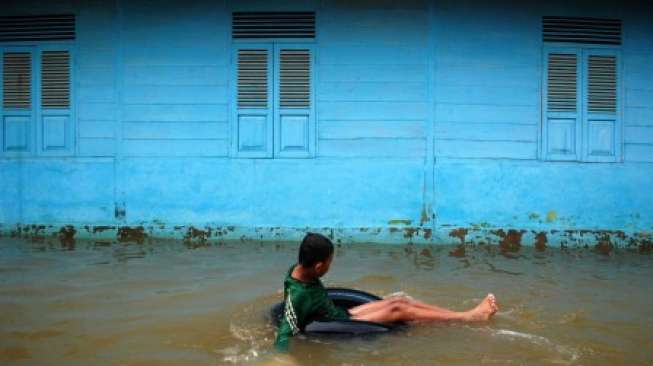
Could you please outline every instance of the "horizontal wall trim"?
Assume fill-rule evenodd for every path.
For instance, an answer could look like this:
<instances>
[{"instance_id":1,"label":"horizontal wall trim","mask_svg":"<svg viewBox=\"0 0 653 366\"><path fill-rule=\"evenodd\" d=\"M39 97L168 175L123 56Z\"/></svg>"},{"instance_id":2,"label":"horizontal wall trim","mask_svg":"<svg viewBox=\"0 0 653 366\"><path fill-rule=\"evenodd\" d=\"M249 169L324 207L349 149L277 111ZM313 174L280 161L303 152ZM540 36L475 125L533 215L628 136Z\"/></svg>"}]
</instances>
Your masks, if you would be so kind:
<instances>
[{"instance_id":1,"label":"horizontal wall trim","mask_svg":"<svg viewBox=\"0 0 653 366\"><path fill-rule=\"evenodd\" d=\"M653 125L649 126L626 126L624 140L626 144L653 144Z\"/></svg>"},{"instance_id":2,"label":"horizontal wall trim","mask_svg":"<svg viewBox=\"0 0 653 366\"><path fill-rule=\"evenodd\" d=\"M78 136L81 138L115 138L118 125L115 123L100 121L78 121Z\"/></svg>"},{"instance_id":3,"label":"horizontal wall trim","mask_svg":"<svg viewBox=\"0 0 653 366\"><path fill-rule=\"evenodd\" d=\"M229 127L228 123L212 123L208 122L192 123L184 121L182 122L166 122L162 123L150 122L123 122L122 133L123 139L192 139L203 140L218 139L227 140L229 135Z\"/></svg>"},{"instance_id":4,"label":"horizontal wall trim","mask_svg":"<svg viewBox=\"0 0 653 366\"><path fill-rule=\"evenodd\" d=\"M141 83L125 82L125 87L138 87L136 88L144 87L148 88L171 87L206 87L225 88L228 86L225 80L222 80L225 82L215 83L204 82L202 83L176 83L172 82L164 83Z\"/></svg>"},{"instance_id":5,"label":"horizontal wall trim","mask_svg":"<svg viewBox=\"0 0 653 366\"><path fill-rule=\"evenodd\" d=\"M509 139L485 139L463 138L465 137L457 138L435 137L435 138L436 143L439 142L473 142L484 143L488 142L505 143L536 143L536 140L531 140ZM492 154L488 151L488 155ZM487 156L490 157L492 156Z\"/></svg>"},{"instance_id":6,"label":"horizontal wall trim","mask_svg":"<svg viewBox=\"0 0 653 366\"><path fill-rule=\"evenodd\" d=\"M332 138L322 138L319 140L326 141L418 141L422 142L427 138L424 136L420 136L416 137L356 137L344 138L340 137Z\"/></svg>"},{"instance_id":7,"label":"horizontal wall trim","mask_svg":"<svg viewBox=\"0 0 653 366\"><path fill-rule=\"evenodd\" d=\"M162 122L166 121L177 122L181 120L185 120L197 122L202 121L226 121L229 119L228 110L228 104L207 104L203 105L191 104L160 104L156 105L150 104L123 104L122 120L131 122L140 121L148 122L151 121Z\"/></svg>"},{"instance_id":8,"label":"horizontal wall trim","mask_svg":"<svg viewBox=\"0 0 653 366\"><path fill-rule=\"evenodd\" d=\"M521 123L517 122L508 122L496 121L480 122L469 120L471 121L452 121L444 119L437 119L435 122L436 127L438 125L449 124L471 126L469 127L478 126L535 126L539 126L540 122L525 122Z\"/></svg>"},{"instance_id":9,"label":"horizontal wall trim","mask_svg":"<svg viewBox=\"0 0 653 366\"><path fill-rule=\"evenodd\" d=\"M371 119L386 120L396 120L404 118L408 120L423 119L425 120L428 116L429 104L425 102L396 102L392 101L376 102L358 102L321 102L317 103L317 112L320 119L341 120L367 120Z\"/></svg>"},{"instance_id":10,"label":"horizontal wall trim","mask_svg":"<svg viewBox=\"0 0 653 366\"><path fill-rule=\"evenodd\" d=\"M422 121L410 121L412 122L399 121L320 121L318 132L320 139L376 138L425 138L425 123Z\"/></svg>"},{"instance_id":11,"label":"horizontal wall trim","mask_svg":"<svg viewBox=\"0 0 653 366\"><path fill-rule=\"evenodd\" d=\"M194 105L203 106L218 106L216 107L224 106L228 106L228 103L216 103L212 102L210 103L206 102L198 103L184 102L164 103L158 102L160 103L152 102L154 103L134 102L124 102L123 105L126 106L196 106ZM95 102L98 104L101 104L105 102Z\"/></svg>"},{"instance_id":12,"label":"horizontal wall trim","mask_svg":"<svg viewBox=\"0 0 653 366\"><path fill-rule=\"evenodd\" d=\"M378 83L397 82L401 83L420 82L428 83L428 68L426 64L408 65L332 65L321 64L316 66L316 72L321 83L332 83L345 82L358 83Z\"/></svg>"},{"instance_id":13,"label":"horizontal wall trim","mask_svg":"<svg viewBox=\"0 0 653 366\"><path fill-rule=\"evenodd\" d=\"M518 159L533 160L537 159L537 142L505 141L467 141L457 140L453 141L439 140L435 144L435 156L477 158L499 158Z\"/></svg>"},{"instance_id":14,"label":"horizontal wall trim","mask_svg":"<svg viewBox=\"0 0 653 366\"><path fill-rule=\"evenodd\" d=\"M187 124L185 123L192 124L224 124L228 123L228 120L191 120L187 119L173 120L138 120L122 119L122 122L126 123L141 124L155 123L158 124Z\"/></svg>"},{"instance_id":15,"label":"horizontal wall trim","mask_svg":"<svg viewBox=\"0 0 653 366\"><path fill-rule=\"evenodd\" d=\"M162 158L174 156L210 156L215 157L228 156L230 145L229 140L225 139L211 139L207 140L187 139L161 139L153 140L131 139L123 139L121 143L121 152L123 156L137 156L160 157Z\"/></svg>"},{"instance_id":16,"label":"horizontal wall trim","mask_svg":"<svg viewBox=\"0 0 653 366\"><path fill-rule=\"evenodd\" d=\"M435 138L438 140L454 140L477 141L494 141L537 142L539 124L520 124L508 123L504 124L494 123L448 123L439 121L435 123Z\"/></svg>"},{"instance_id":17,"label":"horizontal wall trim","mask_svg":"<svg viewBox=\"0 0 653 366\"><path fill-rule=\"evenodd\" d=\"M134 68L168 68L166 67L175 68L175 67L184 68L208 67L215 68L228 69L230 65L222 63L195 63L191 64L183 63L154 63L156 64L148 63L126 63L125 66L127 69Z\"/></svg>"},{"instance_id":18,"label":"horizontal wall trim","mask_svg":"<svg viewBox=\"0 0 653 366\"><path fill-rule=\"evenodd\" d=\"M653 162L653 144L646 144L626 143L624 146L624 157L625 161L640 162Z\"/></svg>"},{"instance_id":19,"label":"horizontal wall trim","mask_svg":"<svg viewBox=\"0 0 653 366\"><path fill-rule=\"evenodd\" d=\"M467 102L443 102L437 99L436 105L442 105L465 106L481 106L504 107L538 107L539 105L535 103L531 104L503 104L489 103Z\"/></svg>"},{"instance_id":20,"label":"horizontal wall trim","mask_svg":"<svg viewBox=\"0 0 653 366\"><path fill-rule=\"evenodd\" d=\"M122 101L126 104L182 104L186 103L191 104L215 104L215 101L227 101L228 89L224 86L162 86L153 86L125 87L122 93Z\"/></svg>"},{"instance_id":21,"label":"horizontal wall trim","mask_svg":"<svg viewBox=\"0 0 653 366\"><path fill-rule=\"evenodd\" d=\"M422 99L390 99L379 101L379 99L328 99L322 98L318 96L317 101L318 102L342 103L348 103L352 102L354 103L358 102L365 103L377 103L396 102L419 103L425 102L429 99L426 98Z\"/></svg>"},{"instance_id":22,"label":"horizontal wall trim","mask_svg":"<svg viewBox=\"0 0 653 366\"><path fill-rule=\"evenodd\" d=\"M390 138L386 139L376 138L361 138L359 139L335 139L331 140L327 139L321 140L318 144L318 156L341 157L351 157L355 156L373 158L398 157L424 157L426 152L425 139L398 139Z\"/></svg>"},{"instance_id":23,"label":"horizontal wall trim","mask_svg":"<svg viewBox=\"0 0 653 366\"><path fill-rule=\"evenodd\" d=\"M200 138L194 137L154 137L150 138L136 137L123 137L122 140L125 141L130 141L135 142L140 141L144 142L163 141L169 142L170 141L193 141L204 142L208 141L227 142L230 140L226 138L208 138L204 137Z\"/></svg>"},{"instance_id":24,"label":"horizontal wall trim","mask_svg":"<svg viewBox=\"0 0 653 366\"><path fill-rule=\"evenodd\" d=\"M506 60L496 59L498 60L484 60L480 57L478 61L471 61L467 58L460 58L456 60L448 60L438 59L435 63L436 70L444 70L449 67L485 68L515 67L516 68L542 68L542 62L527 61L529 62L517 62L509 60L509 55L505 55Z\"/></svg>"},{"instance_id":25,"label":"horizontal wall trim","mask_svg":"<svg viewBox=\"0 0 653 366\"><path fill-rule=\"evenodd\" d=\"M228 82L229 68L225 66L190 66L184 65L162 66L151 66L127 66L125 69L124 81L125 85L158 86L178 85L191 86L226 86Z\"/></svg>"},{"instance_id":26,"label":"horizontal wall trim","mask_svg":"<svg viewBox=\"0 0 653 366\"><path fill-rule=\"evenodd\" d=\"M653 100L653 89L626 89L623 103L626 108L637 107L643 107L650 108Z\"/></svg>"},{"instance_id":27,"label":"horizontal wall trim","mask_svg":"<svg viewBox=\"0 0 653 366\"><path fill-rule=\"evenodd\" d=\"M541 106L508 106L486 105L454 104L441 104L435 103L435 121L469 123L469 122L480 123L509 123L532 124L539 124L541 117Z\"/></svg>"}]
</instances>

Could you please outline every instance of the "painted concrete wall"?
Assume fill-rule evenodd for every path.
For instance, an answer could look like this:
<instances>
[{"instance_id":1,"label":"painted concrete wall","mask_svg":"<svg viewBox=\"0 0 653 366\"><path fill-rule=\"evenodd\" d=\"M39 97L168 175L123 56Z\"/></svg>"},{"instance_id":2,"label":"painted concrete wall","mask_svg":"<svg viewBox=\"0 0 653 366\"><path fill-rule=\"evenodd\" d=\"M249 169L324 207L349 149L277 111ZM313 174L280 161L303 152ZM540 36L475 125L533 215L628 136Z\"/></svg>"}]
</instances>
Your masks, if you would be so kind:
<instances>
[{"instance_id":1,"label":"painted concrete wall","mask_svg":"<svg viewBox=\"0 0 653 366\"><path fill-rule=\"evenodd\" d=\"M488 3L452 1L437 7L443 16L436 23L437 37L435 121L436 185L435 206L439 224L455 227L519 227L537 231L558 228L565 230L616 228L628 231L649 231L653 220L649 206L653 203L651 165L641 163L653 161L651 150L653 140L651 84L643 73L648 67L641 62L651 57L651 26L645 19L651 10L650 4L603 4L576 2L570 7L568 2L549 3L545 6L521 5L517 12ZM604 17L621 17L624 22L624 39L622 48L624 100L624 162L613 164L589 164L538 161L538 146L542 107L541 103L542 53L540 28L536 26L543 14ZM472 18L468 14L484 14Z\"/></svg>"},{"instance_id":2,"label":"painted concrete wall","mask_svg":"<svg viewBox=\"0 0 653 366\"><path fill-rule=\"evenodd\" d=\"M651 4L579 1L524 5L520 2L444 1L302 1L271 6L269 2L158 1L118 1L112 2L15 2L3 8L3 15L68 12L77 13L77 39L75 43L75 152L73 157L4 157L0 159L0 222L5 232L15 231L16 225L44 224L47 232L72 224L79 235L120 235L120 227L136 228L151 235L192 236L191 226L200 230L200 239L209 235L231 238L295 239L306 228L325 231L344 241L419 242L449 242L472 241L542 243L540 234L545 233L549 244L650 242L653 220L653 33ZM232 64L231 11L315 10L317 15L314 92L317 122L316 157L306 159L246 159L230 157ZM546 162L539 159L542 106L542 60L541 17L547 15L615 17L624 20L623 44L620 48L623 71L623 163Z\"/></svg>"}]
</instances>

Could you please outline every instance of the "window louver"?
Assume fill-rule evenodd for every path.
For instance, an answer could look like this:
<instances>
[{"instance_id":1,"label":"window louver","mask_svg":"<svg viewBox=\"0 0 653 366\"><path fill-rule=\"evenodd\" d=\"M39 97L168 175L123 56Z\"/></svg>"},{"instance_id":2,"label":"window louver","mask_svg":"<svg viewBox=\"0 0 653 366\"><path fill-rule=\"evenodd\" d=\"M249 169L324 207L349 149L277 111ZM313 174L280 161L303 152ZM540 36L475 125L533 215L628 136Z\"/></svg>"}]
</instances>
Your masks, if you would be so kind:
<instances>
[{"instance_id":1,"label":"window louver","mask_svg":"<svg viewBox=\"0 0 653 366\"><path fill-rule=\"evenodd\" d=\"M18 52L14 53L4 53L3 60L3 104L4 108L31 108L31 80L32 76L31 59L31 54L26 52Z\"/></svg>"},{"instance_id":2,"label":"window louver","mask_svg":"<svg viewBox=\"0 0 653 366\"><path fill-rule=\"evenodd\" d=\"M547 92L548 110L552 112L575 112L577 104L576 102L577 92L577 55L573 54L550 53L548 59L548 78L547 80L548 88Z\"/></svg>"},{"instance_id":3,"label":"window louver","mask_svg":"<svg viewBox=\"0 0 653 366\"><path fill-rule=\"evenodd\" d=\"M588 111L594 113L616 113L617 104L617 85L616 60L616 56L608 56L590 55L588 62L589 71L588 72Z\"/></svg>"},{"instance_id":4,"label":"window louver","mask_svg":"<svg viewBox=\"0 0 653 366\"><path fill-rule=\"evenodd\" d=\"M545 16L543 19L543 38L544 42L557 42L620 45L621 41L622 25L621 20L615 19L582 18L576 17L559 17Z\"/></svg>"},{"instance_id":5,"label":"window louver","mask_svg":"<svg viewBox=\"0 0 653 366\"><path fill-rule=\"evenodd\" d=\"M234 12L232 15L232 35L234 39L269 38L315 38L315 12Z\"/></svg>"},{"instance_id":6,"label":"window louver","mask_svg":"<svg viewBox=\"0 0 653 366\"><path fill-rule=\"evenodd\" d=\"M6 16L0 17L0 42L24 41L70 40L75 39L75 16L71 14L67 15L54 15L32 16Z\"/></svg>"},{"instance_id":7,"label":"window louver","mask_svg":"<svg viewBox=\"0 0 653 366\"><path fill-rule=\"evenodd\" d=\"M287 50L280 50L280 106L283 108L308 108L310 105L310 57L309 50L305 49Z\"/></svg>"},{"instance_id":8,"label":"window louver","mask_svg":"<svg viewBox=\"0 0 653 366\"><path fill-rule=\"evenodd\" d=\"M238 51L238 108L267 108L268 102L268 51L264 49L247 49Z\"/></svg>"},{"instance_id":9,"label":"window louver","mask_svg":"<svg viewBox=\"0 0 653 366\"><path fill-rule=\"evenodd\" d=\"M70 104L70 59L68 51L44 51L42 55L41 70L42 85L41 86L41 103L43 107L50 108L68 108Z\"/></svg>"}]
</instances>

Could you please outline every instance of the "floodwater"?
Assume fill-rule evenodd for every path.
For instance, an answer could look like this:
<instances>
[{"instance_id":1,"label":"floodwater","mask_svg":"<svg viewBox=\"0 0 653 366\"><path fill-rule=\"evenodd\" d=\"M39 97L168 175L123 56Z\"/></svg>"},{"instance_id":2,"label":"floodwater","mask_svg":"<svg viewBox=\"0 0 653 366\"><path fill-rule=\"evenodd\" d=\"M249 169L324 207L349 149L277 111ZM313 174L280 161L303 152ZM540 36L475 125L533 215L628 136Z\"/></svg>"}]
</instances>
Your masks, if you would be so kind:
<instances>
[{"instance_id":1,"label":"floodwater","mask_svg":"<svg viewBox=\"0 0 653 366\"><path fill-rule=\"evenodd\" d=\"M0 249L0 365L275 365L273 348L274 330L265 318L266 310L281 298L283 276L296 257L297 244L252 243L194 244L172 241L133 243L80 241L66 242L1 238ZM491 246L467 248L465 257L450 256L451 246L417 246L339 245L332 268L324 279L326 285L354 287L382 295L401 290L424 301L458 310L470 308L490 291L497 295L501 310L490 323L479 325L417 325L390 335L359 338L291 339L291 355L299 365L619 365L653 365L653 255L620 248L606 255L587 249L550 248L540 252L528 247L508 255Z\"/></svg>"}]
</instances>

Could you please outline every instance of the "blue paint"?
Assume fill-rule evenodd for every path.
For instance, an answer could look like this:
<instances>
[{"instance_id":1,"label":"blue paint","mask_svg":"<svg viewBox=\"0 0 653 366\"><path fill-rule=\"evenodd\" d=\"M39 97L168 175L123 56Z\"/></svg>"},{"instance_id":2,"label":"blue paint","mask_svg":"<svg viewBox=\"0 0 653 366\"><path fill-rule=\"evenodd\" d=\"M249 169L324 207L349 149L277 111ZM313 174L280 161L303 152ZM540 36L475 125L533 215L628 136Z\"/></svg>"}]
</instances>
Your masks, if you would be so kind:
<instances>
[{"instance_id":1,"label":"blue paint","mask_svg":"<svg viewBox=\"0 0 653 366\"><path fill-rule=\"evenodd\" d=\"M525 230L523 242L533 242L538 231L549 233L551 243L563 243L554 230L619 230L633 235L653 231L653 69L652 7L632 3L555 1L542 5L511 1L495 4L475 0L409 1L313 1L269 3L260 1L186 2L171 0L160 3L118 0L75 3L12 2L3 8L3 15L30 13L75 12L78 38L69 46L73 61L73 109L62 114L1 110L3 146L24 147L27 152L4 151L0 158L0 231L10 231L14 224L132 225L163 223L162 235L175 235L173 226L237 226L231 234L293 239L304 229L333 230L343 240L392 242L417 241L459 242L448 234L455 227L488 229L476 232L476 242L494 228ZM564 124L548 124L546 111L546 48L541 42L542 15L617 17L623 19L623 46L592 51L618 55L620 109L613 120L575 116L572 162L546 153L546 147L564 143ZM317 15L317 38L309 41L267 40L231 42L231 11L314 10ZM243 47L269 50L269 108L262 114L257 110L238 110L235 99L235 54ZM278 51L291 47L311 50L311 108L290 113L278 108ZM262 130L238 123L262 115ZM589 47L563 46L577 50L582 71ZM45 45L12 44L5 47L30 47L36 53ZM591 150L610 150L610 155L593 155ZM407 227L421 230L414 237L404 231ZM598 138L611 134L612 146ZM127 215L116 217L116 208Z\"/></svg>"}]
</instances>

